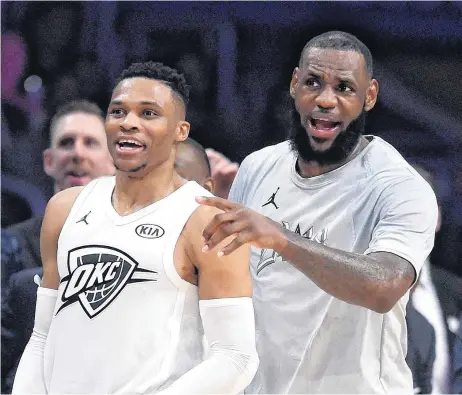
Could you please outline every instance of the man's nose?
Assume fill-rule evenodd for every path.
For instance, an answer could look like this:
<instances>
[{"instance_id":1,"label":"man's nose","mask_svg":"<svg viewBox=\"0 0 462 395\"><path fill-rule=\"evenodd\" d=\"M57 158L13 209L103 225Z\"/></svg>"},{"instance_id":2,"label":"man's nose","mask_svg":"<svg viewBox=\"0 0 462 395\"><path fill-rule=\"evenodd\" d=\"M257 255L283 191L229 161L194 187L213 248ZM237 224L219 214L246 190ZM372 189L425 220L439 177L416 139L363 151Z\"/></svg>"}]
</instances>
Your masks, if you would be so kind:
<instances>
[{"instance_id":1,"label":"man's nose","mask_svg":"<svg viewBox=\"0 0 462 395\"><path fill-rule=\"evenodd\" d=\"M316 98L315 102L319 108L324 110L331 109L335 108L337 104L337 97L335 93L330 86L326 86L319 94Z\"/></svg>"},{"instance_id":2,"label":"man's nose","mask_svg":"<svg viewBox=\"0 0 462 395\"><path fill-rule=\"evenodd\" d=\"M76 164L82 161L86 158L87 154L87 149L83 141L79 140L77 140L74 145L73 152L73 160Z\"/></svg>"},{"instance_id":3,"label":"man's nose","mask_svg":"<svg viewBox=\"0 0 462 395\"><path fill-rule=\"evenodd\" d=\"M135 114L133 112L129 112L125 118L124 119L121 126L124 130L125 131L129 131L138 130L140 126L139 117Z\"/></svg>"}]
</instances>

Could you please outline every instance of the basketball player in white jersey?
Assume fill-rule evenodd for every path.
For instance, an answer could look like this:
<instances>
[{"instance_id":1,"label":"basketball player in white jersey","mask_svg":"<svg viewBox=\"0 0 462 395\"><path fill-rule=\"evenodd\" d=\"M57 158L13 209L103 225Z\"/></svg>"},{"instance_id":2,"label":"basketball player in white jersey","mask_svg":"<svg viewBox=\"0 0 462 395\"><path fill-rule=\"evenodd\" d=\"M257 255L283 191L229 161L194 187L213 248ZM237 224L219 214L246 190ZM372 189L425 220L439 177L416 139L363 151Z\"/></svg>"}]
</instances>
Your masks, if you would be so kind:
<instances>
[{"instance_id":1,"label":"basketball player in white jersey","mask_svg":"<svg viewBox=\"0 0 462 395\"><path fill-rule=\"evenodd\" d=\"M44 276L38 291L34 331L22 357L12 393L179 393L239 393L250 383L258 365L255 343L254 317L249 269L250 247L243 246L225 258L201 252L204 226L221 210L201 206L193 199L199 194L212 195L196 183L184 180L174 170L176 146L188 137L189 125L185 120L188 89L184 77L175 70L158 63L135 63L122 73L113 92L106 120L108 146L117 170L115 177L98 178L83 188L72 188L58 193L49 202L43 222L41 241ZM204 355L204 333L207 346Z\"/></svg>"},{"instance_id":2,"label":"basketball player in white jersey","mask_svg":"<svg viewBox=\"0 0 462 395\"><path fill-rule=\"evenodd\" d=\"M197 199L204 204L220 208L227 213L217 215L204 232L206 249L213 249L229 235L238 235L233 242L218 252L226 256L244 243L252 243L251 267L260 367L247 393L413 393L412 375L405 361L407 342L405 315L408 292L433 246L437 217L436 199L431 188L391 145L376 136L363 136L366 112L375 106L379 85L373 77L372 57L367 47L354 36L341 32L328 32L309 41L302 52L299 66L294 70L289 91L294 101L294 128L290 140L255 152L243 161L230 193L231 202L218 198Z\"/></svg>"}]
</instances>

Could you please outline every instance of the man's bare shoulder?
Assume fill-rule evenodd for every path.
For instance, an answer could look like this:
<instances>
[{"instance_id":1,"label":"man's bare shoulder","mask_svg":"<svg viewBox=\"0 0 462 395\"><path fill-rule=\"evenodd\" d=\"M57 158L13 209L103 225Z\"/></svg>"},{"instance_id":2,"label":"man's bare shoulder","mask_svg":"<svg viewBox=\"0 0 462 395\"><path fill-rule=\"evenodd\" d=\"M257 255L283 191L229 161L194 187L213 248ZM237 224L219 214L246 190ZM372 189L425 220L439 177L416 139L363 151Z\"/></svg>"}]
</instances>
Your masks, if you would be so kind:
<instances>
[{"instance_id":1,"label":"man's bare shoulder","mask_svg":"<svg viewBox=\"0 0 462 395\"><path fill-rule=\"evenodd\" d=\"M234 236L228 237L214 249L207 252L204 251L203 231L216 215L226 215L226 212L215 207L209 206L199 206L193 213L190 218L184 229L184 234L186 241L186 248L193 264L199 271L199 297L202 299L208 299L238 297L248 297L252 295L252 290L249 267L250 257L250 245L246 244L242 246L229 255L221 256L217 254L219 249L232 242Z\"/></svg>"},{"instance_id":2,"label":"man's bare shoulder","mask_svg":"<svg viewBox=\"0 0 462 395\"><path fill-rule=\"evenodd\" d=\"M65 213L69 213L78 196L85 187L72 187L64 190L57 193L52 197L48 203L47 208L47 212L55 214Z\"/></svg>"},{"instance_id":3,"label":"man's bare shoulder","mask_svg":"<svg viewBox=\"0 0 462 395\"><path fill-rule=\"evenodd\" d=\"M46 208L44 219L42 226L46 224L48 228L56 229L59 233L64 224L77 198L83 189L85 187L72 187L65 190L59 192L54 195L49 201Z\"/></svg>"},{"instance_id":4,"label":"man's bare shoulder","mask_svg":"<svg viewBox=\"0 0 462 395\"><path fill-rule=\"evenodd\" d=\"M185 230L188 232L192 232L196 233L198 231L202 232L206 225L212 220L215 215L219 214L224 213L224 211L212 206L199 206L192 214L189 220L186 225Z\"/></svg>"},{"instance_id":5,"label":"man's bare shoulder","mask_svg":"<svg viewBox=\"0 0 462 395\"><path fill-rule=\"evenodd\" d=\"M59 275L57 267L57 251L58 239L63 227L72 207L83 188L84 187L73 187L59 192L52 197L48 203L43 220L40 239L40 247L44 274L43 279L42 286L48 288L57 289L59 285Z\"/></svg>"}]
</instances>

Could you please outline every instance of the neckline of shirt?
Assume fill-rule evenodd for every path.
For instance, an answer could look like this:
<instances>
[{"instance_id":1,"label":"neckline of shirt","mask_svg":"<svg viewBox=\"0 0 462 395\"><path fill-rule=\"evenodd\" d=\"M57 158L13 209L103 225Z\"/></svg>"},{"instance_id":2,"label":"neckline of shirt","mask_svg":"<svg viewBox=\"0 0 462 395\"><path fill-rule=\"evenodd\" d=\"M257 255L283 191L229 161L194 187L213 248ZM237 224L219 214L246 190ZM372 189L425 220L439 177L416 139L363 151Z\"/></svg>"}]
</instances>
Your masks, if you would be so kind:
<instances>
[{"instance_id":1,"label":"neckline of shirt","mask_svg":"<svg viewBox=\"0 0 462 395\"><path fill-rule=\"evenodd\" d=\"M370 142L358 155L348 162L338 168L314 177L304 178L299 175L296 170L296 165L298 157L294 152L292 156L290 174L291 172L291 178L295 185L303 189L314 189L333 183L344 175L344 173L361 161L364 156L375 146L380 139L379 137L370 135L364 135L364 137L368 138Z\"/></svg>"},{"instance_id":2,"label":"neckline of shirt","mask_svg":"<svg viewBox=\"0 0 462 395\"><path fill-rule=\"evenodd\" d=\"M170 194L161 199L150 204L134 212L126 215L120 215L116 210L113 205L112 200L112 196L114 191L115 185L115 177L109 180L109 185L106 189L107 193L105 195L104 199L108 205L107 213L114 221L118 225L123 225L128 224L134 222L151 213L154 211L159 209L167 203L171 203L173 199L183 191L191 187L194 182L192 181L187 182L177 189Z\"/></svg>"}]
</instances>

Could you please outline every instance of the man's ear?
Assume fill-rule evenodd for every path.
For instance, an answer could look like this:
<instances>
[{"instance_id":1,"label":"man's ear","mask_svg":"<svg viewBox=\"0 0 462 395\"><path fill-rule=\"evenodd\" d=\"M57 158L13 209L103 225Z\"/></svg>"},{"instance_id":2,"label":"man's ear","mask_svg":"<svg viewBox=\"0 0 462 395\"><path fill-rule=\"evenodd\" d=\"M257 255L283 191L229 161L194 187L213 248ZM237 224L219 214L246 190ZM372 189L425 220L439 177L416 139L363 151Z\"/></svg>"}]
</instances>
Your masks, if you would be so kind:
<instances>
[{"instance_id":1,"label":"man's ear","mask_svg":"<svg viewBox=\"0 0 462 395\"><path fill-rule=\"evenodd\" d=\"M368 89L367 87L365 106L365 110L368 111L372 109L375 105L377 100L379 89L379 85L377 80L373 79L370 82Z\"/></svg>"},{"instance_id":2,"label":"man's ear","mask_svg":"<svg viewBox=\"0 0 462 395\"><path fill-rule=\"evenodd\" d=\"M189 122L185 121L180 121L177 128L177 137L176 141L178 142L182 142L186 140L188 138L190 130L190 126Z\"/></svg>"},{"instance_id":3,"label":"man's ear","mask_svg":"<svg viewBox=\"0 0 462 395\"><path fill-rule=\"evenodd\" d=\"M293 72L292 77L289 88L290 90L290 95L294 100L295 96L295 92L298 81L298 75L299 69L300 68L296 67Z\"/></svg>"},{"instance_id":4,"label":"man's ear","mask_svg":"<svg viewBox=\"0 0 462 395\"><path fill-rule=\"evenodd\" d=\"M210 177L208 177L205 182L204 182L202 186L207 190L213 194L214 192L214 183L212 178Z\"/></svg>"},{"instance_id":5,"label":"man's ear","mask_svg":"<svg viewBox=\"0 0 462 395\"><path fill-rule=\"evenodd\" d=\"M52 150L51 148L47 148L43 153L43 159L44 171L48 176L53 177L54 175L53 155Z\"/></svg>"}]
</instances>

